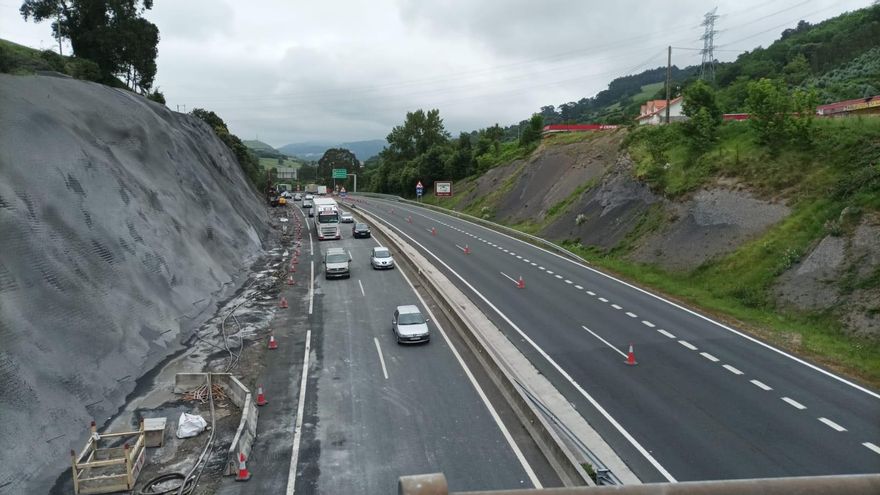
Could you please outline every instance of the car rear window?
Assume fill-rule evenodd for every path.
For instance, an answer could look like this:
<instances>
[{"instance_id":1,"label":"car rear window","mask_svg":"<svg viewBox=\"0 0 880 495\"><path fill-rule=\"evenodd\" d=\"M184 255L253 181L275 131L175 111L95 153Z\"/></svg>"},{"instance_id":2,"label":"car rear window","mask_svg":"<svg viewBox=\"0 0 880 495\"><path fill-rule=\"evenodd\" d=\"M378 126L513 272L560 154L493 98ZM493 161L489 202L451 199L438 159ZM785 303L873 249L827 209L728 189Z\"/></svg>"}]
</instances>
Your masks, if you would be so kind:
<instances>
[{"instance_id":1,"label":"car rear window","mask_svg":"<svg viewBox=\"0 0 880 495\"><path fill-rule=\"evenodd\" d=\"M420 324L425 323L424 317L419 313L404 313L399 315L398 323L402 325L413 324Z\"/></svg>"}]
</instances>

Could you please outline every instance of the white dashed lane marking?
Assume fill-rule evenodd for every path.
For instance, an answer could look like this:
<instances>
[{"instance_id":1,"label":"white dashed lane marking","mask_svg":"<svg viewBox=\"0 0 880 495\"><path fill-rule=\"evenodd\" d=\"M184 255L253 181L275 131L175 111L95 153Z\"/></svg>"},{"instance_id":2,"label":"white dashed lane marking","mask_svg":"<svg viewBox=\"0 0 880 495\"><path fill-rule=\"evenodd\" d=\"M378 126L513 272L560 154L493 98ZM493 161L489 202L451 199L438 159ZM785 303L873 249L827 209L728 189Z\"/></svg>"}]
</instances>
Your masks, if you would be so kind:
<instances>
[{"instance_id":1,"label":"white dashed lane marking","mask_svg":"<svg viewBox=\"0 0 880 495\"><path fill-rule=\"evenodd\" d=\"M635 314L631 312L626 312L626 315L632 318L637 318L638 315Z\"/></svg>"},{"instance_id":2,"label":"white dashed lane marking","mask_svg":"<svg viewBox=\"0 0 880 495\"><path fill-rule=\"evenodd\" d=\"M835 430L839 432L847 431L847 429L838 424L833 421L823 417L819 417L818 420Z\"/></svg>"},{"instance_id":3,"label":"white dashed lane marking","mask_svg":"<svg viewBox=\"0 0 880 495\"><path fill-rule=\"evenodd\" d=\"M750 380L751 383L760 388L766 391L772 390L772 388L765 384L757 380L752 379L754 380Z\"/></svg>"},{"instance_id":4,"label":"white dashed lane marking","mask_svg":"<svg viewBox=\"0 0 880 495\"><path fill-rule=\"evenodd\" d=\"M555 278L559 279L563 279L563 277L561 275L557 274L556 273Z\"/></svg>"},{"instance_id":5,"label":"white dashed lane marking","mask_svg":"<svg viewBox=\"0 0 880 495\"><path fill-rule=\"evenodd\" d=\"M616 304L612 304L611 307L617 310L621 310L622 308L622 307Z\"/></svg>"},{"instance_id":6,"label":"white dashed lane marking","mask_svg":"<svg viewBox=\"0 0 880 495\"><path fill-rule=\"evenodd\" d=\"M579 290L583 290L583 287L579 285L575 285L575 288Z\"/></svg>"},{"instance_id":7,"label":"white dashed lane marking","mask_svg":"<svg viewBox=\"0 0 880 495\"><path fill-rule=\"evenodd\" d=\"M788 397L782 397L781 400L800 410L803 410L807 407L794 400Z\"/></svg>"},{"instance_id":8,"label":"white dashed lane marking","mask_svg":"<svg viewBox=\"0 0 880 495\"><path fill-rule=\"evenodd\" d=\"M547 273L551 275L553 275L555 272L552 271L548 269L549 270L546 270Z\"/></svg>"},{"instance_id":9,"label":"white dashed lane marking","mask_svg":"<svg viewBox=\"0 0 880 495\"><path fill-rule=\"evenodd\" d=\"M570 280L566 279L565 282L568 284L572 284L574 283Z\"/></svg>"},{"instance_id":10,"label":"white dashed lane marking","mask_svg":"<svg viewBox=\"0 0 880 495\"><path fill-rule=\"evenodd\" d=\"M678 340L679 343L683 346L693 351L697 350L697 347L684 340Z\"/></svg>"},{"instance_id":11,"label":"white dashed lane marking","mask_svg":"<svg viewBox=\"0 0 880 495\"><path fill-rule=\"evenodd\" d=\"M537 266L537 263L533 262L529 263L532 265L530 266Z\"/></svg>"},{"instance_id":12,"label":"white dashed lane marking","mask_svg":"<svg viewBox=\"0 0 880 495\"><path fill-rule=\"evenodd\" d=\"M609 301L606 298L600 297L599 296L598 300L604 303L606 303Z\"/></svg>"},{"instance_id":13,"label":"white dashed lane marking","mask_svg":"<svg viewBox=\"0 0 880 495\"><path fill-rule=\"evenodd\" d=\"M596 293L595 293L591 291L587 291L587 294L591 296L596 296Z\"/></svg>"},{"instance_id":14,"label":"white dashed lane marking","mask_svg":"<svg viewBox=\"0 0 880 495\"><path fill-rule=\"evenodd\" d=\"M732 366L724 363L723 367L732 373L736 375L741 375L744 373L743 372Z\"/></svg>"},{"instance_id":15,"label":"white dashed lane marking","mask_svg":"<svg viewBox=\"0 0 880 495\"><path fill-rule=\"evenodd\" d=\"M642 323L646 326L651 327L649 328L654 328L655 326L654 324L649 321L645 320L643 320Z\"/></svg>"},{"instance_id":16,"label":"white dashed lane marking","mask_svg":"<svg viewBox=\"0 0 880 495\"><path fill-rule=\"evenodd\" d=\"M701 352L700 355L709 360L713 362L718 362L719 360L718 358L706 352Z\"/></svg>"},{"instance_id":17,"label":"white dashed lane marking","mask_svg":"<svg viewBox=\"0 0 880 495\"><path fill-rule=\"evenodd\" d=\"M880 454L880 447L870 442L863 442L862 445L878 454Z\"/></svg>"},{"instance_id":18,"label":"white dashed lane marking","mask_svg":"<svg viewBox=\"0 0 880 495\"><path fill-rule=\"evenodd\" d=\"M677 337L664 329L658 329L657 331L662 334L669 338L674 339Z\"/></svg>"}]
</instances>

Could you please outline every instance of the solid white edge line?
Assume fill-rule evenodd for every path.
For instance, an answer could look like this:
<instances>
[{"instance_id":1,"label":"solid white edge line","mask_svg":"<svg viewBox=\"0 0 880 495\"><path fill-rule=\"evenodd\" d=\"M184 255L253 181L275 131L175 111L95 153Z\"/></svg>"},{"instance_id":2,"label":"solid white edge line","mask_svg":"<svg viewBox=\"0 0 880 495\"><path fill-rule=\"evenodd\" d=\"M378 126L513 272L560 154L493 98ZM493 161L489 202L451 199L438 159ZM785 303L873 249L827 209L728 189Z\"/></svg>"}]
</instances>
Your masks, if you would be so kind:
<instances>
[{"instance_id":1,"label":"solid white edge line","mask_svg":"<svg viewBox=\"0 0 880 495\"><path fill-rule=\"evenodd\" d=\"M286 495L293 495L295 490L295 484L302 429L303 416L306 390L309 368L311 330L307 330L305 349L297 410L294 426L294 434L293 443L286 489Z\"/></svg>"},{"instance_id":2,"label":"solid white edge line","mask_svg":"<svg viewBox=\"0 0 880 495\"><path fill-rule=\"evenodd\" d=\"M653 298L663 302L703 320L768 349L816 371L878 399L880 399L880 393L877 393L786 352L751 336L674 302L653 293L584 264L585 262L579 262L504 233L446 213L429 210L435 213L444 215L508 238L512 240L541 251L601 276L619 283ZM427 216L417 213L426 218Z\"/></svg>"},{"instance_id":3,"label":"solid white edge line","mask_svg":"<svg viewBox=\"0 0 880 495\"><path fill-rule=\"evenodd\" d=\"M796 401L788 397L783 397L780 399L797 409L802 410L807 409L807 407Z\"/></svg>"},{"instance_id":4,"label":"solid white edge line","mask_svg":"<svg viewBox=\"0 0 880 495\"><path fill-rule=\"evenodd\" d=\"M658 329L657 331L662 334L669 338L674 339L677 337L664 329Z\"/></svg>"},{"instance_id":5,"label":"solid white edge line","mask_svg":"<svg viewBox=\"0 0 880 495\"><path fill-rule=\"evenodd\" d=\"M721 366L726 369L732 373L736 375L741 375L744 373L743 372L736 368L728 364L725 364Z\"/></svg>"},{"instance_id":6,"label":"solid white edge line","mask_svg":"<svg viewBox=\"0 0 880 495\"><path fill-rule=\"evenodd\" d=\"M308 314L312 315L313 311L314 291L314 279L315 281L314 272L314 260L310 260L310 272L309 295L309 309Z\"/></svg>"},{"instance_id":7,"label":"solid white edge line","mask_svg":"<svg viewBox=\"0 0 880 495\"><path fill-rule=\"evenodd\" d=\"M382 351L377 337L374 337L374 342L378 353L381 366L384 377L387 380L389 377L386 366Z\"/></svg>"},{"instance_id":8,"label":"solid white edge line","mask_svg":"<svg viewBox=\"0 0 880 495\"><path fill-rule=\"evenodd\" d=\"M585 326L583 324L581 327L602 342L612 349L625 358L627 358L627 354L621 351L615 347L606 340Z\"/></svg>"},{"instance_id":9,"label":"solid white edge line","mask_svg":"<svg viewBox=\"0 0 880 495\"><path fill-rule=\"evenodd\" d=\"M766 391L772 390L772 387L769 386L758 380L754 379L749 381L751 382L751 383L760 388Z\"/></svg>"},{"instance_id":10,"label":"solid white edge line","mask_svg":"<svg viewBox=\"0 0 880 495\"><path fill-rule=\"evenodd\" d=\"M839 432L843 432L848 430L847 429L833 421L824 417L819 417L818 420L823 423L835 430Z\"/></svg>"},{"instance_id":11,"label":"solid white edge line","mask_svg":"<svg viewBox=\"0 0 880 495\"><path fill-rule=\"evenodd\" d=\"M535 488L544 488L533 469L526 459L522 452L498 414L474 376L449 338L430 308L416 289L403 270L398 270L404 279L411 288L428 314L456 359L464 371L466 375L495 422ZM383 221L390 226L388 222L380 218ZM405 235L399 229L397 229L401 234Z\"/></svg>"},{"instance_id":12,"label":"solid white edge line","mask_svg":"<svg viewBox=\"0 0 880 495\"><path fill-rule=\"evenodd\" d=\"M502 275L511 281L515 283L517 283L517 280L514 279L506 274L502 272L498 272Z\"/></svg>"},{"instance_id":13,"label":"solid white edge line","mask_svg":"<svg viewBox=\"0 0 880 495\"><path fill-rule=\"evenodd\" d=\"M880 454L880 447L870 442L863 442L862 445L878 454Z\"/></svg>"},{"instance_id":14,"label":"solid white edge line","mask_svg":"<svg viewBox=\"0 0 880 495\"><path fill-rule=\"evenodd\" d=\"M678 482L627 430L554 360L509 318L481 293L454 270L431 251L400 229L383 218L378 219L384 223L427 253L457 278L495 312L530 345L604 417L668 482Z\"/></svg>"},{"instance_id":15,"label":"solid white edge line","mask_svg":"<svg viewBox=\"0 0 880 495\"><path fill-rule=\"evenodd\" d=\"M365 296L365 293L364 288L360 279L359 278L358 282L360 289L361 293L362 291L362 296L366 297Z\"/></svg>"}]
</instances>

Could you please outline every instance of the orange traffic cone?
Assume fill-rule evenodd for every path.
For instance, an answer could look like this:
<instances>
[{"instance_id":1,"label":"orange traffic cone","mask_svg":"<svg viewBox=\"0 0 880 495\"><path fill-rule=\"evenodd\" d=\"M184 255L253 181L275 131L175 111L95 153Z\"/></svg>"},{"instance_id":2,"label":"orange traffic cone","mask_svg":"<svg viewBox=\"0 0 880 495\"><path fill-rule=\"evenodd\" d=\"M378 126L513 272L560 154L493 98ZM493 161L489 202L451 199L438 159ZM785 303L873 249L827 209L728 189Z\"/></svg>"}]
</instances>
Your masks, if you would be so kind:
<instances>
[{"instance_id":1,"label":"orange traffic cone","mask_svg":"<svg viewBox=\"0 0 880 495\"><path fill-rule=\"evenodd\" d=\"M273 335L270 334L268 345L268 349L273 350L277 349L277 343Z\"/></svg>"},{"instance_id":2,"label":"orange traffic cone","mask_svg":"<svg viewBox=\"0 0 880 495\"><path fill-rule=\"evenodd\" d=\"M466 245L463 251L464 251L464 254L470 254L471 252L468 245L466 243Z\"/></svg>"},{"instance_id":3,"label":"orange traffic cone","mask_svg":"<svg viewBox=\"0 0 880 495\"><path fill-rule=\"evenodd\" d=\"M282 296L280 301L279 304L279 308L286 309L288 308L288 303L285 297Z\"/></svg>"},{"instance_id":4,"label":"orange traffic cone","mask_svg":"<svg viewBox=\"0 0 880 495\"><path fill-rule=\"evenodd\" d=\"M436 228L432 227L431 232L432 235L436 236Z\"/></svg>"},{"instance_id":5,"label":"orange traffic cone","mask_svg":"<svg viewBox=\"0 0 880 495\"><path fill-rule=\"evenodd\" d=\"M407 217L407 222L410 223L412 223L412 217L410 216Z\"/></svg>"},{"instance_id":6,"label":"orange traffic cone","mask_svg":"<svg viewBox=\"0 0 880 495\"><path fill-rule=\"evenodd\" d=\"M266 398L265 397L263 390L262 385L259 385L257 391L258 393L256 401L256 405L259 406L263 406L267 404L268 402Z\"/></svg>"},{"instance_id":7,"label":"orange traffic cone","mask_svg":"<svg viewBox=\"0 0 880 495\"><path fill-rule=\"evenodd\" d=\"M525 284L524 280L522 276L520 276L516 284L518 289L523 289L525 288Z\"/></svg>"},{"instance_id":8,"label":"orange traffic cone","mask_svg":"<svg viewBox=\"0 0 880 495\"><path fill-rule=\"evenodd\" d=\"M630 343L626 361L625 363L632 366L637 364L634 353L633 349L633 345Z\"/></svg>"},{"instance_id":9,"label":"orange traffic cone","mask_svg":"<svg viewBox=\"0 0 880 495\"><path fill-rule=\"evenodd\" d=\"M247 481L252 477L248 470L246 466L246 458L244 454L240 452L239 455L239 464L238 473L234 481Z\"/></svg>"},{"instance_id":10,"label":"orange traffic cone","mask_svg":"<svg viewBox=\"0 0 880 495\"><path fill-rule=\"evenodd\" d=\"M295 282L292 275L290 275L287 280L287 285L294 285L295 283Z\"/></svg>"}]
</instances>

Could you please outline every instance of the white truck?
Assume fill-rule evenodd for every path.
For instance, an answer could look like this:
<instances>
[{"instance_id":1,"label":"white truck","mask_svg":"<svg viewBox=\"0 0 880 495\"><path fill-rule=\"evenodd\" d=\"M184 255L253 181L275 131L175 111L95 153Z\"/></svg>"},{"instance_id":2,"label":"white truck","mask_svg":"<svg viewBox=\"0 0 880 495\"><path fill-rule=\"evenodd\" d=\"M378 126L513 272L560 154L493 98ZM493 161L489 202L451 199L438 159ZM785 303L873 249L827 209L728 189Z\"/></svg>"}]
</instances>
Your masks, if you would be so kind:
<instances>
[{"instance_id":1,"label":"white truck","mask_svg":"<svg viewBox=\"0 0 880 495\"><path fill-rule=\"evenodd\" d=\"M313 210L315 213L315 228L318 240L337 239L341 239L341 233L339 211L336 201L331 198L321 197L315 197L313 201L314 205Z\"/></svg>"},{"instance_id":2,"label":"white truck","mask_svg":"<svg viewBox=\"0 0 880 495\"><path fill-rule=\"evenodd\" d=\"M321 195L322 196L327 194L327 186L322 185L318 185L317 188L317 195Z\"/></svg>"}]
</instances>

